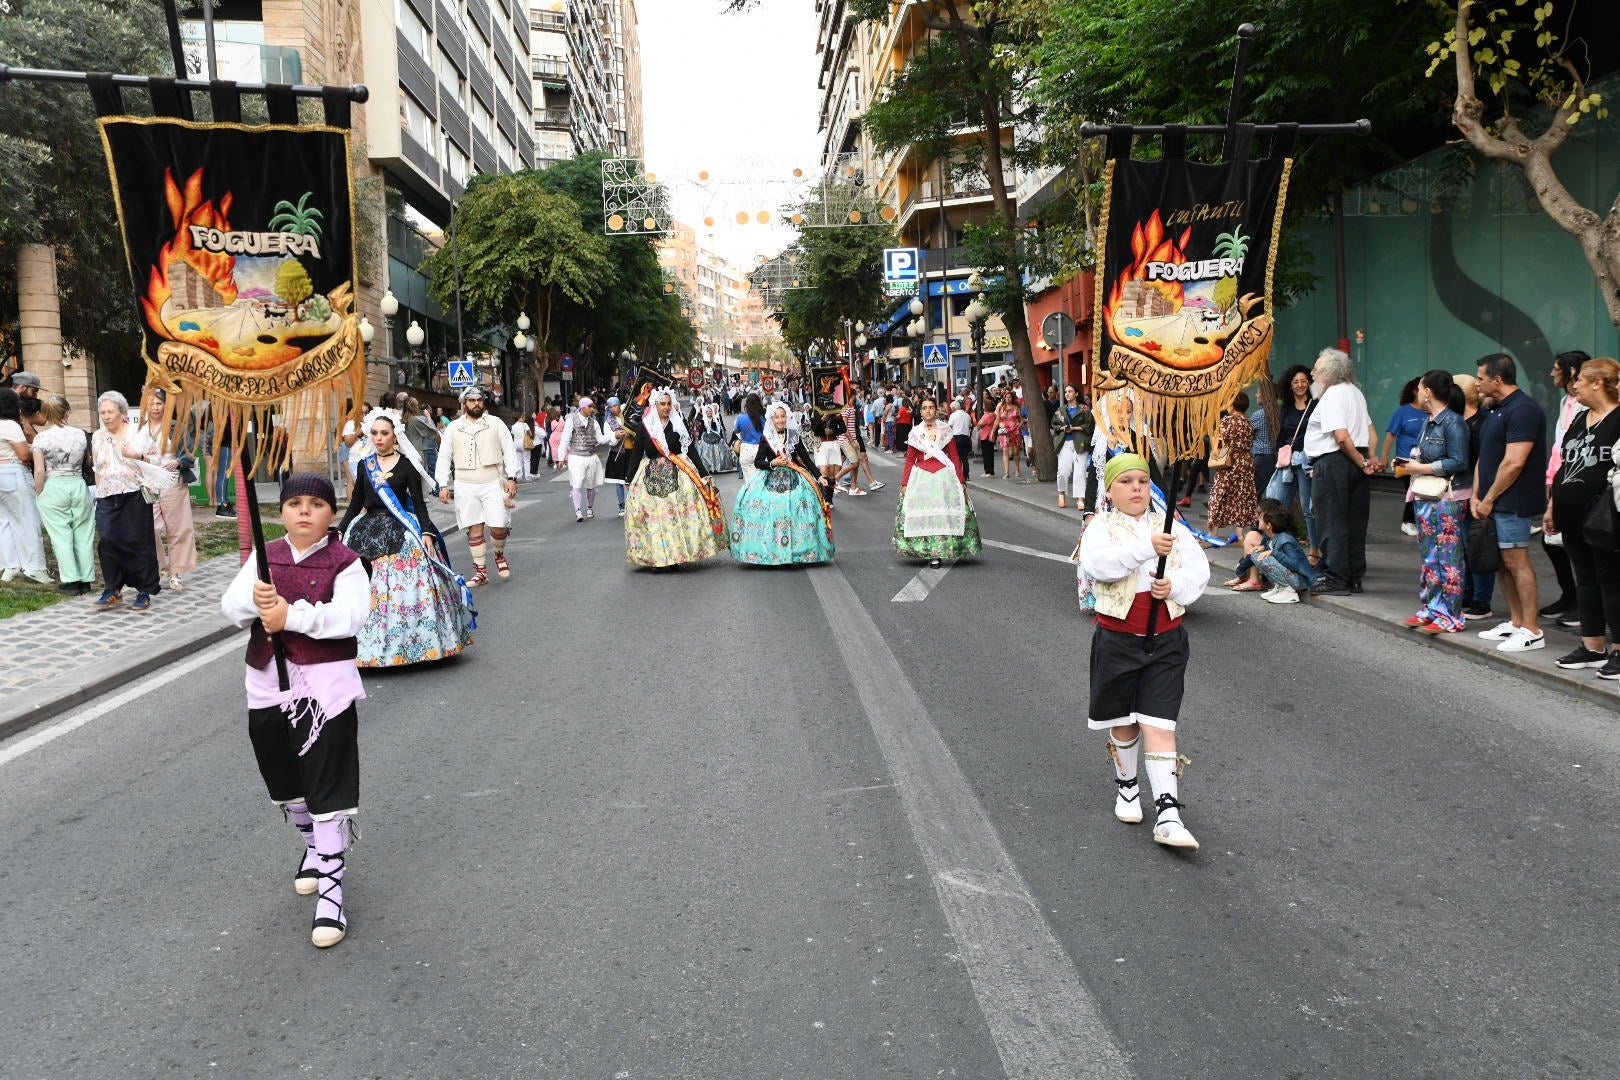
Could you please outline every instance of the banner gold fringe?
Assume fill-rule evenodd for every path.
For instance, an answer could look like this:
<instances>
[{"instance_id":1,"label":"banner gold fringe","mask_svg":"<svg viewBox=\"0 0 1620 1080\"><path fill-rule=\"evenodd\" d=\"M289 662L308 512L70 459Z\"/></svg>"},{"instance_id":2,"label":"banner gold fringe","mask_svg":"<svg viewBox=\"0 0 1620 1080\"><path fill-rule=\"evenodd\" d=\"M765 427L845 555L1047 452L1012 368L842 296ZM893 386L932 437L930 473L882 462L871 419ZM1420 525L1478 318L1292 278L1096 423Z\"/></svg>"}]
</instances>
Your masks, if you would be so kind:
<instances>
[{"instance_id":1,"label":"banner gold fringe","mask_svg":"<svg viewBox=\"0 0 1620 1080\"><path fill-rule=\"evenodd\" d=\"M361 420L366 384L363 340L356 315L346 313L338 331L317 347L276 368L260 371L240 371L224 367L212 354L185 343L166 342L159 348L157 361L148 360L146 383L142 393L142 416L156 388L165 392L165 410L161 424L170 441L169 450L189 442L212 473L218 466L221 449L228 445L238 462L251 441L253 462L278 473L295 457L325 457L334 446L345 419ZM346 310L352 306L352 296L334 294L332 299Z\"/></svg>"}]
</instances>

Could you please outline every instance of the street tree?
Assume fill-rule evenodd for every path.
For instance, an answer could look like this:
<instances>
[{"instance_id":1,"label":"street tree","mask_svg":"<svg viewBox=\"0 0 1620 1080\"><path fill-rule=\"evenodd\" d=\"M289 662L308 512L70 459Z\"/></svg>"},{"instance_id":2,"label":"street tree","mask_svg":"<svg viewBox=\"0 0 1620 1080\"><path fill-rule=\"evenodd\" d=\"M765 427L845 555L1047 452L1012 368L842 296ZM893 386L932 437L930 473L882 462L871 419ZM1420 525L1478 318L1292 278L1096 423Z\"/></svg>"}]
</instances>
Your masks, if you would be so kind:
<instances>
[{"instance_id":1,"label":"street tree","mask_svg":"<svg viewBox=\"0 0 1620 1080\"><path fill-rule=\"evenodd\" d=\"M887 224L824 226L810 224L819 219L819 210L831 193L818 189L803 203L789 209L789 218L800 217L795 241L781 257L796 260L808 288L784 290L778 317L786 343L803 355L814 345L822 356L838 355L846 338L846 323L874 318L883 304L882 266L883 250L896 244L894 229ZM842 183L835 178L824 179L823 185Z\"/></svg>"},{"instance_id":2,"label":"street tree","mask_svg":"<svg viewBox=\"0 0 1620 1080\"><path fill-rule=\"evenodd\" d=\"M526 172L476 177L458 204L455 243L446 243L422 262L421 269L429 278L429 295L446 308L455 302L458 275L462 308L475 319L511 324L521 310L533 313L533 332L539 343L533 363L535 386L540 386L551 359L565 343L558 337L559 315L595 301L613 271L606 238L582 227L580 206L567 196L546 190L537 171Z\"/></svg>"},{"instance_id":3,"label":"street tree","mask_svg":"<svg viewBox=\"0 0 1620 1080\"><path fill-rule=\"evenodd\" d=\"M1579 243L1605 302L1611 321L1620 328L1620 195L1604 211L1587 207L1571 192L1555 171L1552 159L1579 125L1607 116L1604 95L1591 89L1590 51L1582 38L1573 33L1580 4L1568 0L1560 14L1552 0L1529 7L1530 0L1494 5L1464 1L1439 5L1448 11L1449 25L1441 39L1429 44L1431 77L1450 64L1457 84L1451 121L1474 149L1487 158L1511 163L1522 170L1544 212ZM1495 119L1488 121L1484 95L1491 99Z\"/></svg>"},{"instance_id":4,"label":"street tree","mask_svg":"<svg viewBox=\"0 0 1620 1080\"><path fill-rule=\"evenodd\" d=\"M17 251L22 244L44 244L56 252L63 341L88 352L98 363L102 385L132 386L141 378L138 351L140 330L104 155L90 98L84 86L18 82L0 88L0 355L15 357L19 350ZM8 10L0 20L0 59L18 67L172 75L162 6L147 0L7 0ZM132 109L141 105L137 95L126 91Z\"/></svg>"},{"instance_id":5,"label":"street tree","mask_svg":"<svg viewBox=\"0 0 1620 1080\"><path fill-rule=\"evenodd\" d=\"M1008 178L1014 168L1028 168L1037 162L1040 148L1033 135L1038 117L1032 107L1016 113L1012 103L1028 101L1027 68L1005 62L1018 46L1019 27L1004 0L925 0L918 6L922 20L934 32L868 108L863 121L877 151L887 154L907 147L923 166L938 165L956 180L986 185L994 208L986 221L965 229L969 258L989 283L985 300L1004 322L1021 380L1032 391L1025 396L1031 431L1046 431L1045 404L1034 390L1039 384L1026 316L1027 280L1048 270L1040 238L1022 222ZM1056 476L1056 454L1049 439L1032 439L1038 478L1049 482ZM867 19L887 18L887 4L879 11L858 16ZM962 133L962 117L970 118L970 133Z\"/></svg>"}]
</instances>

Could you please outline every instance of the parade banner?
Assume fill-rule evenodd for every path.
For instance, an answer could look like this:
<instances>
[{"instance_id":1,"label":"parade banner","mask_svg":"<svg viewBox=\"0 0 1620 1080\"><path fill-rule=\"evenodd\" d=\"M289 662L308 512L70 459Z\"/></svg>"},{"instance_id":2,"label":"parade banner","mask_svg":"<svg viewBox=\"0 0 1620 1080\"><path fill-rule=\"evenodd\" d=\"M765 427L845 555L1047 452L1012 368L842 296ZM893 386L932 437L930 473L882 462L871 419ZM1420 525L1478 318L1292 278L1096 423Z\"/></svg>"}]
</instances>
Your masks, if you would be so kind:
<instances>
[{"instance_id":1,"label":"parade banner","mask_svg":"<svg viewBox=\"0 0 1620 1080\"><path fill-rule=\"evenodd\" d=\"M215 417L212 461L228 429L238 450L251 424L273 468L292 450L323 452L330 444L345 396L357 406L364 396L364 347L354 304L354 240L348 130L339 127L199 123L164 117L107 116L99 121L131 276L141 314L148 385L165 389L171 418ZM292 437L265 442L273 425Z\"/></svg>"},{"instance_id":2,"label":"parade banner","mask_svg":"<svg viewBox=\"0 0 1620 1080\"><path fill-rule=\"evenodd\" d=\"M1107 163L1102 221L1103 242L1096 271L1096 310L1102 313L1093 384L1101 412L1108 397L1134 399L1131 441L1135 448L1166 452L1170 460L1202 452L1205 437L1216 432L1220 413L1240 388L1266 375L1273 332L1271 309L1272 275L1292 159L1239 160L1217 165L1197 164L1178 157L1145 162L1117 156Z\"/></svg>"},{"instance_id":3,"label":"parade banner","mask_svg":"<svg viewBox=\"0 0 1620 1080\"><path fill-rule=\"evenodd\" d=\"M625 391L622 395L621 421L625 427L633 429L645 411L651 395L655 390L674 386L674 381L672 377L649 365L642 365L633 369L627 368L620 372L619 387ZM633 435L621 444L624 451L635 449L635 439Z\"/></svg>"},{"instance_id":4,"label":"parade banner","mask_svg":"<svg viewBox=\"0 0 1620 1080\"><path fill-rule=\"evenodd\" d=\"M843 364L813 366L809 367L811 406L818 414L829 415L840 413L851 398L847 377L847 369Z\"/></svg>"}]
</instances>

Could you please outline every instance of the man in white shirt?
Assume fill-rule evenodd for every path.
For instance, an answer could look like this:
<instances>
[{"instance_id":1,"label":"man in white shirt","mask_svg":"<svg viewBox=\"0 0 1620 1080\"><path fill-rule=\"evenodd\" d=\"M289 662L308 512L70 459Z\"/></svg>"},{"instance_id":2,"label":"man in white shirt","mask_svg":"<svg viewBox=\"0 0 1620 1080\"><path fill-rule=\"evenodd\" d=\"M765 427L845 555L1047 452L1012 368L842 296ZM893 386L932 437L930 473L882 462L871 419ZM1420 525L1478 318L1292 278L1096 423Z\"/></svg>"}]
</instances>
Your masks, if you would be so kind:
<instances>
[{"instance_id":1,"label":"man in white shirt","mask_svg":"<svg viewBox=\"0 0 1620 1080\"><path fill-rule=\"evenodd\" d=\"M467 583L470 588L487 584L485 541L486 526L493 542L495 568L502 579L510 577L510 568L504 553L512 513L506 500L515 497L519 455L511 439L511 432L504 423L486 415L483 389L473 385L462 392L463 415L447 425L435 472L442 502L450 503L453 495L458 525L465 531L475 572Z\"/></svg>"},{"instance_id":2,"label":"man in white shirt","mask_svg":"<svg viewBox=\"0 0 1620 1080\"><path fill-rule=\"evenodd\" d=\"M971 458L971 435L973 426L970 414L966 411L962 399L952 399L947 424L952 432L954 445L962 465L964 481L968 478L969 463Z\"/></svg>"},{"instance_id":3,"label":"man in white shirt","mask_svg":"<svg viewBox=\"0 0 1620 1080\"><path fill-rule=\"evenodd\" d=\"M521 413L511 426L511 432L513 443L518 452L518 468L516 478L519 482L528 480L530 476L529 467L529 451L533 448L529 438L530 429Z\"/></svg>"},{"instance_id":4,"label":"man in white shirt","mask_svg":"<svg viewBox=\"0 0 1620 1080\"><path fill-rule=\"evenodd\" d=\"M1306 425L1304 448L1312 467L1312 509L1322 560L1312 595L1345 595L1360 591L1366 568L1365 544L1370 507L1370 476L1382 467L1370 448L1376 444L1376 432L1364 396L1354 382L1354 367L1348 355L1339 349L1324 349L1316 360L1311 391L1319 400Z\"/></svg>"}]
</instances>

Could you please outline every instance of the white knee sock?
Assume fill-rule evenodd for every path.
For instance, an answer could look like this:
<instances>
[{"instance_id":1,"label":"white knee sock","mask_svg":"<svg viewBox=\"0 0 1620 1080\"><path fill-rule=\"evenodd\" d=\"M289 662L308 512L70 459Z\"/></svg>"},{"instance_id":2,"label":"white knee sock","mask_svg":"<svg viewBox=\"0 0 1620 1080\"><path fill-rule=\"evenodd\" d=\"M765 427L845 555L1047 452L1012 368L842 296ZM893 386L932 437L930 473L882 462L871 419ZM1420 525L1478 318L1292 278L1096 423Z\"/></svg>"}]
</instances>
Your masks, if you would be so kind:
<instances>
[{"instance_id":1,"label":"white knee sock","mask_svg":"<svg viewBox=\"0 0 1620 1080\"><path fill-rule=\"evenodd\" d=\"M1141 734L1127 743L1119 742L1111 731L1108 737L1108 752L1114 768L1116 781L1120 796L1129 800L1136 798L1139 793L1137 778L1137 766L1138 752L1141 742Z\"/></svg>"},{"instance_id":2,"label":"white knee sock","mask_svg":"<svg viewBox=\"0 0 1620 1080\"><path fill-rule=\"evenodd\" d=\"M481 540L469 543L469 548L473 564L477 569L481 570L486 567L486 544Z\"/></svg>"},{"instance_id":3,"label":"white knee sock","mask_svg":"<svg viewBox=\"0 0 1620 1080\"><path fill-rule=\"evenodd\" d=\"M1159 821L1175 820L1179 822L1178 774L1180 766L1178 754L1173 751L1166 753L1144 753L1143 761L1155 798Z\"/></svg>"}]
</instances>

